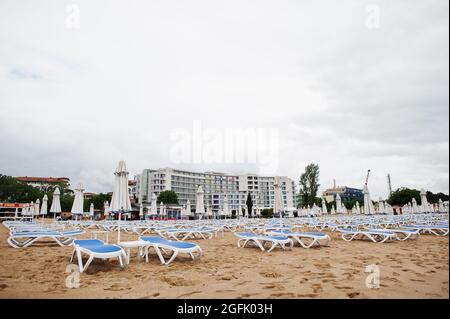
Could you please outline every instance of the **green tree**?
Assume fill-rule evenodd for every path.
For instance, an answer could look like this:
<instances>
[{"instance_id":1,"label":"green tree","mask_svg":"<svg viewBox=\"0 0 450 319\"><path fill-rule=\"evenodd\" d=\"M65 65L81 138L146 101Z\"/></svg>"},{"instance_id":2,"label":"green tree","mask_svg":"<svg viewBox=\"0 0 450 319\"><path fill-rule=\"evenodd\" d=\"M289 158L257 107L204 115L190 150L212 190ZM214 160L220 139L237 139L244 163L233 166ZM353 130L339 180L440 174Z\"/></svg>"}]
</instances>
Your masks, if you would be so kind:
<instances>
[{"instance_id":1,"label":"green tree","mask_svg":"<svg viewBox=\"0 0 450 319\"><path fill-rule=\"evenodd\" d=\"M246 205L248 209L248 213L250 217L251 216L253 204L253 201L251 196L250 193L248 193L246 201Z\"/></svg>"},{"instance_id":2,"label":"green tree","mask_svg":"<svg viewBox=\"0 0 450 319\"><path fill-rule=\"evenodd\" d=\"M300 182L302 198L302 205L305 206L310 205L312 206L315 202L320 184L319 183L319 176L320 170L317 164L312 163L305 167L305 171L302 175L301 173Z\"/></svg>"},{"instance_id":3,"label":"green tree","mask_svg":"<svg viewBox=\"0 0 450 319\"><path fill-rule=\"evenodd\" d=\"M178 205L178 199L177 195L174 191L170 190L165 190L167 191L162 191L158 196L157 201L158 203L162 202L165 204L174 204Z\"/></svg>"},{"instance_id":4,"label":"green tree","mask_svg":"<svg viewBox=\"0 0 450 319\"><path fill-rule=\"evenodd\" d=\"M261 216L264 218L272 218L273 216L273 208L266 208L261 211Z\"/></svg>"},{"instance_id":5,"label":"green tree","mask_svg":"<svg viewBox=\"0 0 450 319\"><path fill-rule=\"evenodd\" d=\"M102 210L104 207L105 200L106 201L111 202L111 195L101 193L99 194L94 194L92 198L92 199L84 201L84 210L85 212L89 211L90 205L92 203L94 204L94 208Z\"/></svg>"},{"instance_id":6,"label":"green tree","mask_svg":"<svg viewBox=\"0 0 450 319\"><path fill-rule=\"evenodd\" d=\"M392 193L387 201L390 205L397 205L402 206L412 201L413 198L415 198L419 206L421 204L420 191L415 189L403 188L401 188L396 190Z\"/></svg>"},{"instance_id":7,"label":"green tree","mask_svg":"<svg viewBox=\"0 0 450 319\"><path fill-rule=\"evenodd\" d=\"M429 191L426 192L427 201L430 203L434 204L439 202L439 198L440 199L443 201L449 201L449 195L441 192L435 194Z\"/></svg>"}]
</instances>

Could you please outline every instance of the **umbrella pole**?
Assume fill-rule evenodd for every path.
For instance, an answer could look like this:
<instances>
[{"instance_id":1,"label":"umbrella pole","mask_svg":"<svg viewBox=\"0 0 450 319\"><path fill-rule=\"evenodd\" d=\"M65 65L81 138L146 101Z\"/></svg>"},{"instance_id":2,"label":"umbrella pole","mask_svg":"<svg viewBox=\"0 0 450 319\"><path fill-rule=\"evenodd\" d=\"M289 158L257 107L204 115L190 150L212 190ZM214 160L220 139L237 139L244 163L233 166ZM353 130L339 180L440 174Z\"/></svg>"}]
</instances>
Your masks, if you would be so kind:
<instances>
[{"instance_id":1,"label":"umbrella pole","mask_svg":"<svg viewBox=\"0 0 450 319\"><path fill-rule=\"evenodd\" d=\"M117 235L118 239L118 244L120 244L120 226L121 216L121 212L119 212L118 223L118 237Z\"/></svg>"}]
</instances>

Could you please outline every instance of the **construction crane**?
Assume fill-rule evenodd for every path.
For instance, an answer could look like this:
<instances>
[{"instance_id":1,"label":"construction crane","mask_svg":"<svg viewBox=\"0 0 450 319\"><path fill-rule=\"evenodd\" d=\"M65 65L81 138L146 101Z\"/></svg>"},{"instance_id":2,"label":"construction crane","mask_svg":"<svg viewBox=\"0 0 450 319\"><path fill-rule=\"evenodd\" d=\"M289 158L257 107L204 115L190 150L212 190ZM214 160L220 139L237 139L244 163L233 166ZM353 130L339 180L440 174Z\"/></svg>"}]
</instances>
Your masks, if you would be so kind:
<instances>
[{"instance_id":1,"label":"construction crane","mask_svg":"<svg viewBox=\"0 0 450 319\"><path fill-rule=\"evenodd\" d=\"M367 172L366 181L365 182L365 186L369 185L368 184L369 175L371 170L369 169Z\"/></svg>"}]
</instances>

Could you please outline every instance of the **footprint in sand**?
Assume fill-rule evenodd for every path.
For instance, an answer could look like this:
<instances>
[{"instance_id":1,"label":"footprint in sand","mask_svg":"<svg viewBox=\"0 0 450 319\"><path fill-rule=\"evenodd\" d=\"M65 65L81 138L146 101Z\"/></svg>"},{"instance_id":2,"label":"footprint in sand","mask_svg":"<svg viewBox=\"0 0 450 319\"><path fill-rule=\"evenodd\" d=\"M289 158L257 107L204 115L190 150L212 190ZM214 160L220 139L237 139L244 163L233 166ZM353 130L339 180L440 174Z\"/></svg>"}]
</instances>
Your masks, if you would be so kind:
<instances>
[{"instance_id":1,"label":"footprint in sand","mask_svg":"<svg viewBox=\"0 0 450 319\"><path fill-rule=\"evenodd\" d=\"M307 278L303 278L298 282L303 283L307 282L310 280Z\"/></svg>"},{"instance_id":2,"label":"footprint in sand","mask_svg":"<svg viewBox=\"0 0 450 319\"><path fill-rule=\"evenodd\" d=\"M270 297L295 297L295 294L293 293L287 292L289 293L275 293L270 295Z\"/></svg>"},{"instance_id":3,"label":"footprint in sand","mask_svg":"<svg viewBox=\"0 0 450 319\"><path fill-rule=\"evenodd\" d=\"M277 278L282 277L282 275L278 273L269 271L264 271L260 272L260 274L261 275L268 278Z\"/></svg>"},{"instance_id":4,"label":"footprint in sand","mask_svg":"<svg viewBox=\"0 0 450 319\"><path fill-rule=\"evenodd\" d=\"M0 291L3 290L9 286L6 284L0 284Z\"/></svg>"},{"instance_id":5,"label":"footprint in sand","mask_svg":"<svg viewBox=\"0 0 450 319\"><path fill-rule=\"evenodd\" d=\"M105 290L116 291L120 291L125 289L116 284L114 284L109 287L103 288Z\"/></svg>"},{"instance_id":6,"label":"footprint in sand","mask_svg":"<svg viewBox=\"0 0 450 319\"><path fill-rule=\"evenodd\" d=\"M347 293L347 296L350 298L354 298L360 295L360 293L358 292L351 292Z\"/></svg>"},{"instance_id":7,"label":"footprint in sand","mask_svg":"<svg viewBox=\"0 0 450 319\"><path fill-rule=\"evenodd\" d=\"M321 285L322 284L314 284L310 287L313 289L314 294L317 294L323 291L323 289Z\"/></svg>"},{"instance_id":8,"label":"footprint in sand","mask_svg":"<svg viewBox=\"0 0 450 319\"><path fill-rule=\"evenodd\" d=\"M352 287L344 286L335 286L336 289L354 289Z\"/></svg>"},{"instance_id":9,"label":"footprint in sand","mask_svg":"<svg viewBox=\"0 0 450 319\"><path fill-rule=\"evenodd\" d=\"M184 298L184 297L188 297L194 294L201 293L201 291L195 291L187 293L186 293L178 296L177 299Z\"/></svg>"},{"instance_id":10,"label":"footprint in sand","mask_svg":"<svg viewBox=\"0 0 450 319\"><path fill-rule=\"evenodd\" d=\"M409 280L417 282L425 282L425 280L421 279L416 279L412 278Z\"/></svg>"},{"instance_id":11,"label":"footprint in sand","mask_svg":"<svg viewBox=\"0 0 450 319\"><path fill-rule=\"evenodd\" d=\"M297 294L297 297L302 298L312 298L317 297L317 294L310 293L308 294Z\"/></svg>"},{"instance_id":12,"label":"footprint in sand","mask_svg":"<svg viewBox=\"0 0 450 319\"><path fill-rule=\"evenodd\" d=\"M167 283L171 286L190 286L194 284L194 282L190 280L187 280L182 277L174 276L163 276L162 279L162 281Z\"/></svg>"}]
</instances>

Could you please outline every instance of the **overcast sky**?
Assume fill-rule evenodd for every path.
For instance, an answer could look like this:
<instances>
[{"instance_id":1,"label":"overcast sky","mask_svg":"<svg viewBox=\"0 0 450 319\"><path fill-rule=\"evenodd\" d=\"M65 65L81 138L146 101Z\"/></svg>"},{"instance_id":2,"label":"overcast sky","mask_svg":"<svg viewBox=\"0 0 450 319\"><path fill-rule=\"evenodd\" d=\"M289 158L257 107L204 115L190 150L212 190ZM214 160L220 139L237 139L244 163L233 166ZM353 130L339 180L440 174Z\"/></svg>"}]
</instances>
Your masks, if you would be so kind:
<instances>
[{"instance_id":1,"label":"overcast sky","mask_svg":"<svg viewBox=\"0 0 450 319\"><path fill-rule=\"evenodd\" d=\"M233 173L264 173L259 162L223 163L205 160L199 162L174 159L174 144L182 144L190 150L191 143L172 139L175 131L194 132L196 124L224 135L227 129L260 129L275 138L276 144L264 139L262 148L277 151L273 173L289 176L297 181L305 166L311 162L319 163L321 189L331 186L335 178L339 185L362 187L367 169L373 170L368 186L374 199L387 196L386 174L390 172L394 189L403 186L449 192L449 0L341 1L234 0L62 1L34 1L0 0L0 173L16 176L68 176L74 184L82 181L88 191L112 191L113 172L119 160L125 159L132 176L147 168L171 167L201 171L212 170Z\"/></svg>"}]
</instances>

